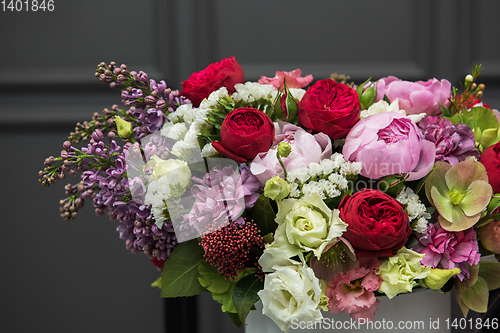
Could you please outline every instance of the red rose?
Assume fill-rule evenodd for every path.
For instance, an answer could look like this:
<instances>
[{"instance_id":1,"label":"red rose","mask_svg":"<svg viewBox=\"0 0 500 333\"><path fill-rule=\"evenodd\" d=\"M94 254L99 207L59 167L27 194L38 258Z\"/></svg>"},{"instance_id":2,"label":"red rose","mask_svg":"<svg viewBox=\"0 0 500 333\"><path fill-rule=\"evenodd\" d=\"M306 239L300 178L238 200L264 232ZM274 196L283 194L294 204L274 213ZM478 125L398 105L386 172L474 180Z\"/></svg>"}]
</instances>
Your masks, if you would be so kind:
<instances>
[{"instance_id":1,"label":"red rose","mask_svg":"<svg viewBox=\"0 0 500 333\"><path fill-rule=\"evenodd\" d=\"M301 125L316 132L321 132L326 134L333 139L345 138L352 127L359 121L360 117L361 108L358 95L356 91L344 84L338 83L331 79L319 80L311 87L306 92L299 104L298 118Z\"/></svg>"},{"instance_id":2,"label":"red rose","mask_svg":"<svg viewBox=\"0 0 500 333\"><path fill-rule=\"evenodd\" d=\"M339 217L348 224L347 230L343 235L352 245L355 248L357 257L372 256L391 256L406 243L412 231L410 226L409 219L402 204L388 195L378 190L365 189L351 196L347 194L340 203L340 213Z\"/></svg>"},{"instance_id":3,"label":"red rose","mask_svg":"<svg viewBox=\"0 0 500 333\"><path fill-rule=\"evenodd\" d=\"M483 151L480 157L480 162L485 166L488 176L488 180L493 189L493 193L500 193L500 142L489 147Z\"/></svg>"},{"instance_id":4,"label":"red rose","mask_svg":"<svg viewBox=\"0 0 500 333\"><path fill-rule=\"evenodd\" d=\"M222 124L220 132L221 142L212 142L213 147L221 154L238 162L243 163L253 159L258 153L268 151L273 143L275 130L274 125L270 118L263 112L251 107L242 107L232 111L227 115Z\"/></svg>"},{"instance_id":5,"label":"red rose","mask_svg":"<svg viewBox=\"0 0 500 333\"><path fill-rule=\"evenodd\" d=\"M238 83L244 83L244 74L240 65L233 56L232 56L219 62L210 64L207 68L201 71L193 73L186 81L182 82L182 90L181 94L187 98L192 102L193 106L198 107L203 99L208 97L213 92L224 86L228 89L229 94L235 93L234 85Z\"/></svg>"}]
</instances>

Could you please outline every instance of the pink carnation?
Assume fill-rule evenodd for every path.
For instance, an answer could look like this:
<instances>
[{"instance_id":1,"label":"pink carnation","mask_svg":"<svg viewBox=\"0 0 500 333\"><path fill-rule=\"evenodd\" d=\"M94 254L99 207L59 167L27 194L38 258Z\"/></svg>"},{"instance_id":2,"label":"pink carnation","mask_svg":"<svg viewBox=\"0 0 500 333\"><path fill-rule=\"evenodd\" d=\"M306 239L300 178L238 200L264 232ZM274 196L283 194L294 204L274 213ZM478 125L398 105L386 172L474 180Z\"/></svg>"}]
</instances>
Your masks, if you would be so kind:
<instances>
[{"instance_id":1,"label":"pink carnation","mask_svg":"<svg viewBox=\"0 0 500 333\"><path fill-rule=\"evenodd\" d=\"M308 167L309 163L320 163L321 160L330 158L332 154L332 147L330 138L325 133L320 133L313 135L308 133L301 128L286 122L281 131L276 130L275 140L273 145L267 152L259 153L254 159L250 165L250 170L259 180L263 187L267 180L278 175L284 178L283 170L276 156L279 142L286 142L290 144L292 148L290 155L282 159L287 171Z\"/></svg>"},{"instance_id":2,"label":"pink carnation","mask_svg":"<svg viewBox=\"0 0 500 333\"><path fill-rule=\"evenodd\" d=\"M457 232L451 232L447 231L440 226L439 221L428 226L427 233L419 239L419 243L412 248L415 251L426 255L420 262L424 265L432 268L451 269L457 267L461 269L461 273L457 275L461 280L471 278L466 264L477 265L480 259L480 255L475 230L472 228Z\"/></svg>"},{"instance_id":3,"label":"pink carnation","mask_svg":"<svg viewBox=\"0 0 500 333\"><path fill-rule=\"evenodd\" d=\"M329 299L329 310L331 313L338 314L345 312L349 313L352 318L359 320L362 318L372 320L374 317L380 302L376 297L374 293L380 286L383 280L371 269L363 267L357 267L347 272L345 275L341 272L336 275L330 280L326 294Z\"/></svg>"},{"instance_id":4,"label":"pink carnation","mask_svg":"<svg viewBox=\"0 0 500 333\"><path fill-rule=\"evenodd\" d=\"M435 144L423 138L421 131L414 122L407 117L395 112L384 112L371 115L359 121L351 130L347 136L342 152L346 160L362 163L361 175L375 180L388 175L409 173L408 181L420 179L429 173L434 165L435 157Z\"/></svg>"},{"instance_id":5,"label":"pink carnation","mask_svg":"<svg viewBox=\"0 0 500 333\"><path fill-rule=\"evenodd\" d=\"M306 86L313 81L313 75L308 75L304 77L300 77L302 72L301 69L297 69L290 72L282 71L277 71L275 77L273 78L262 76L258 81L259 84L265 84L272 85L279 90L283 85L285 81L288 88L302 88Z\"/></svg>"},{"instance_id":6,"label":"pink carnation","mask_svg":"<svg viewBox=\"0 0 500 333\"><path fill-rule=\"evenodd\" d=\"M405 81L393 76L388 77L377 80L377 101L383 100L385 94L392 103L395 99L399 99L399 105L402 110L405 110L408 115L424 113L431 116L437 116L441 114L440 104L448 108L451 89L451 84L448 80L444 79L440 81L434 78L427 81L419 81L415 82Z\"/></svg>"}]
</instances>

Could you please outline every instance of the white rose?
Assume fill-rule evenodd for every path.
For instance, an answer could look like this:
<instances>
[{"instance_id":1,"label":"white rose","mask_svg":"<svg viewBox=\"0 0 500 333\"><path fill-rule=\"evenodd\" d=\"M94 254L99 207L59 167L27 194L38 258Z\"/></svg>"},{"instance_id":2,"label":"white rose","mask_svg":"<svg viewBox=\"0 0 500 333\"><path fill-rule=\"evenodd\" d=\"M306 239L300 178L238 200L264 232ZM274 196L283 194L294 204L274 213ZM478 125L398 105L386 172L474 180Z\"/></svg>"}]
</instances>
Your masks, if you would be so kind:
<instances>
[{"instance_id":1,"label":"white rose","mask_svg":"<svg viewBox=\"0 0 500 333\"><path fill-rule=\"evenodd\" d=\"M147 166L153 166L153 177L158 179L166 175L172 183L173 186L176 182L177 183L183 186L187 186L191 178L191 172L188 166L187 162L180 160L176 159L172 159L164 160L155 155L152 156L150 161L148 161Z\"/></svg>"},{"instance_id":2,"label":"white rose","mask_svg":"<svg viewBox=\"0 0 500 333\"><path fill-rule=\"evenodd\" d=\"M277 202L278 208L278 212L275 221L279 224L275 233L275 241L269 246L276 247L280 247L291 257L305 251L313 251L318 260L327 245L331 243L335 238L340 237L347 228L347 224L339 218L339 211L336 209L333 211L325 204L318 193L309 193L298 199L286 199Z\"/></svg>"},{"instance_id":3,"label":"white rose","mask_svg":"<svg viewBox=\"0 0 500 333\"><path fill-rule=\"evenodd\" d=\"M283 331L288 331L292 324L292 320L297 321L319 321L323 319L321 312L318 308L321 300L321 289L318 278L314 274L313 270L305 265L302 255L300 255L302 262L290 260L291 265L285 266L274 265L274 272L265 276L264 287L258 294L263 304L263 314L271 318L279 327Z\"/></svg>"}]
</instances>

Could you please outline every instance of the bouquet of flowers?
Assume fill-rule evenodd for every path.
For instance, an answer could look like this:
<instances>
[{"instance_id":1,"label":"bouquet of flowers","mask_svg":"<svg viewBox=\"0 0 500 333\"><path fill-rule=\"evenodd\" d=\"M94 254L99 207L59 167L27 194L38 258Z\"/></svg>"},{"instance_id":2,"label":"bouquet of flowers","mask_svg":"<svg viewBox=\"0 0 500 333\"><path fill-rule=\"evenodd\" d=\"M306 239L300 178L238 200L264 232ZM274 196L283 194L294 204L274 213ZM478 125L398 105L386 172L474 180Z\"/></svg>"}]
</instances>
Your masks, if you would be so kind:
<instances>
[{"instance_id":1,"label":"bouquet of flowers","mask_svg":"<svg viewBox=\"0 0 500 333\"><path fill-rule=\"evenodd\" d=\"M78 175L78 181L65 187L67 198L60 201L61 216L68 221L75 218L86 200L91 200L97 215L107 214L111 220L119 220L117 231L131 252L143 252L162 273L153 285L161 288L161 297L192 296L208 290L236 325L241 326L257 301L262 301L264 311L284 332L290 328L292 320L321 321L322 311L347 312L355 319L373 320L380 302L377 296L394 297L421 287L447 293L453 289L465 317L469 310L486 312L489 291L500 287L500 222L500 114L481 101L485 85L476 83L482 67L476 65L458 90L447 79L410 82L392 76L356 84L343 74L313 82L311 74L303 77L300 69L245 83L243 69L232 56L191 75L179 91L168 88L165 81L155 81L143 72L129 71L126 65L99 63L95 77L120 92L125 109L116 105L75 126L58 157L48 157L39 179L46 187L70 175Z\"/></svg>"}]
</instances>

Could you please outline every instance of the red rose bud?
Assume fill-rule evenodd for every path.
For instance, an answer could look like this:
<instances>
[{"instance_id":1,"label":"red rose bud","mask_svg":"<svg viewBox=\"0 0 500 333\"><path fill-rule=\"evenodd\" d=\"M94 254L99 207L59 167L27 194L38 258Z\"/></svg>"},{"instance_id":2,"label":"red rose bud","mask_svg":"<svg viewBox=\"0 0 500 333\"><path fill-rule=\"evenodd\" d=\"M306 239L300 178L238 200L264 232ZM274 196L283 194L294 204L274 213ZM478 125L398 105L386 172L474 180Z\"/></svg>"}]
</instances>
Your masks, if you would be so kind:
<instances>
[{"instance_id":1,"label":"red rose bud","mask_svg":"<svg viewBox=\"0 0 500 333\"><path fill-rule=\"evenodd\" d=\"M221 142L212 142L212 146L222 155L232 159L240 163L244 163L255 158L258 153L268 151L274 140L275 127L270 118L263 112L257 109L250 107L244 107L233 110L229 113L224 120L221 126L220 134Z\"/></svg>"},{"instance_id":2,"label":"red rose bud","mask_svg":"<svg viewBox=\"0 0 500 333\"><path fill-rule=\"evenodd\" d=\"M352 195L346 195L341 202L339 206L340 212L339 216L344 222L348 224L347 230L343 235L351 244L355 249L357 257L374 256L392 256L406 243L412 231L407 215L402 204L388 195L378 190L364 189Z\"/></svg>"},{"instance_id":3,"label":"red rose bud","mask_svg":"<svg viewBox=\"0 0 500 333\"><path fill-rule=\"evenodd\" d=\"M233 56L232 56L219 62L210 64L207 68L201 71L191 74L188 80L182 82L182 89L181 94L192 102L193 106L198 107L202 100L208 97L212 92L217 90L222 87L226 87L230 95L235 92L235 84L240 83L244 83L244 74L240 65Z\"/></svg>"},{"instance_id":4,"label":"red rose bud","mask_svg":"<svg viewBox=\"0 0 500 333\"><path fill-rule=\"evenodd\" d=\"M296 124L298 109L299 102L290 92L286 86L283 90L278 92L275 103L274 108L275 115L280 119L284 121Z\"/></svg>"},{"instance_id":5,"label":"red rose bud","mask_svg":"<svg viewBox=\"0 0 500 333\"><path fill-rule=\"evenodd\" d=\"M352 127L359 121L360 117L361 107L358 94L355 90L344 84L338 83L331 79L319 80L311 87L307 91L299 104L298 118L301 125L316 132L323 132L333 139L338 139L345 138Z\"/></svg>"},{"instance_id":6,"label":"red rose bud","mask_svg":"<svg viewBox=\"0 0 500 333\"><path fill-rule=\"evenodd\" d=\"M491 146L484 150L480 157L480 161L485 167L487 172L489 185L491 185L494 193L500 193L500 142Z\"/></svg>"}]
</instances>

